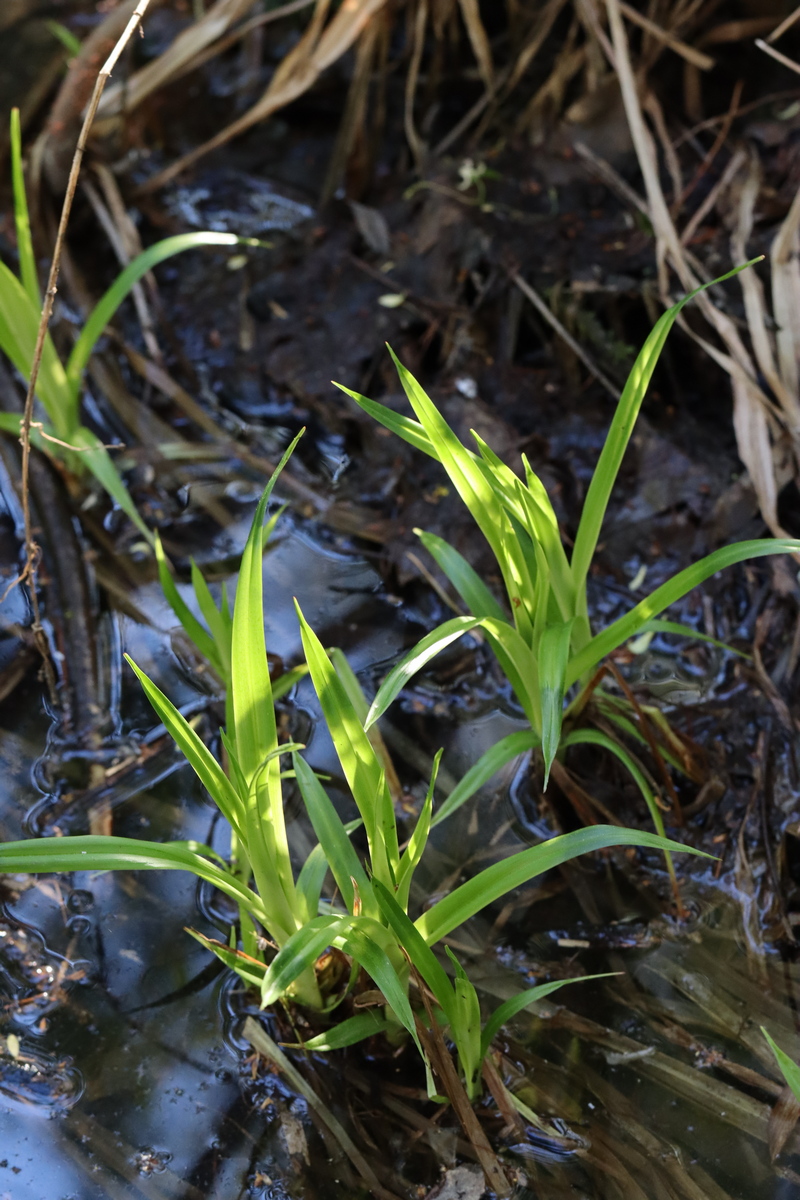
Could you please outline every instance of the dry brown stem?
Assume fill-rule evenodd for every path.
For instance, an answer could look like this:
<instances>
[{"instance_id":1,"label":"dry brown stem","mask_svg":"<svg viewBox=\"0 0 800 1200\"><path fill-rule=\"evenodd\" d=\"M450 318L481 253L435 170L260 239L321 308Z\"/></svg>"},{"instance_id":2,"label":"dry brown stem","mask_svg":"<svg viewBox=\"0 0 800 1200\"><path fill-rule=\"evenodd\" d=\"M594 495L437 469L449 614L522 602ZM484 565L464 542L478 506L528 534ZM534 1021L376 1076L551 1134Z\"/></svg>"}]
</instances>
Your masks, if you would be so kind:
<instances>
[{"instance_id":1,"label":"dry brown stem","mask_svg":"<svg viewBox=\"0 0 800 1200\"><path fill-rule=\"evenodd\" d=\"M151 0L139 0L115 46L98 74L74 154L53 253L34 350L20 434L22 449L21 484L26 560L22 576L28 584L33 615L32 632L43 659L46 682L53 702L57 702L56 679L42 625L35 578L40 551L33 534L29 489L31 438L35 392L46 337L53 308L65 235L89 133L103 89L122 51L142 19Z\"/></svg>"}]
</instances>

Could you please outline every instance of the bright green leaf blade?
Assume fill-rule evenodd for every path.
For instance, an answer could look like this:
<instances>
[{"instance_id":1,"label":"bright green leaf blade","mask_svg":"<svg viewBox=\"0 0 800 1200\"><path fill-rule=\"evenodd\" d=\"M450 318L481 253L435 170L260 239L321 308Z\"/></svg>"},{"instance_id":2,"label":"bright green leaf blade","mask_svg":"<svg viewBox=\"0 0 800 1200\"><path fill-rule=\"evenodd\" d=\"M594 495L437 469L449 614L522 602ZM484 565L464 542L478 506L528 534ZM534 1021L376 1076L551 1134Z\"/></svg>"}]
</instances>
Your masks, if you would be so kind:
<instances>
[{"instance_id":1,"label":"bright green leaf blade","mask_svg":"<svg viewBox=\"0 0 800 1200\"><path fill-rule=\"evenodd\" d=\"M308 665L302 664L282 673L272 684L273 698L275 702L289 694L296 684L308 674Z\"/></svg>"},{"instance_id":2,"label":"bright green leaf blade","mask_svg":"<svg viewBox=\"0 0 800 1200\"><path fill-rule=\"evenodd\" d=\"M308 1052L327 1052L342 1049L384 1032L392 1027L392 1023L376 1010L370 1010L349 1018L330 1029L302 1043L281 1043L291 1049L302 1049Z\"/></svg>"},{"instance_id":3,"label":"bright green leaf blade","mask_svg":"<svg viewBox=\"0 0 800 1200\"><path fill-rule=\"evenodd\" d=\"M160 539L156 533L154 546L160 582L163 594L185 632L198 650L215 669L219 670L219 659L213 639L188 607L179 592L172 576Z\"/></svg>"},{"instance_id":4,"label":"bright green leaf blade","mask_svg":"<svg viewBox=\"0 0 800 1200\"><path fill-rule=\"evenodd\" d=\"M313 770L299 754L294 754L293 761L296 776L310 821L338 887L345 905L352 915L354 908L354 879L362 903L369 912L372 907L372 888L345 828L332 803Z\"/></svg>"},{"instance_id":5,"label":"bright green leaf blade","mask_svg":"<svg viewBox=\"0 0 800 1200\"><path fill-rule=\"evenodd\" d=\"M41 309L41 300L36 263L32 242L29 215L23 174L20 117L19 108L13 108L11 112L10 139L12 180L16 234L22 284L34 308Z\"/></svg>"},{"instance_id":6,"label":"bright green leaf blade","mask_svg":"<svg viewBox=\"0 0 800 1200\"><path fill-rule=\"evenodd\" d=\"M506 621L498 621L493 618L486 618L481 621L481 625L506 677L514 690L516 697L533 729L538 733L541 729L541 711L537 660L530 647L517 630Z\"/></svg>"},{"instance_id":7,"label":"bright green leaf blade","mask_svg":"<svg viewBox=\"0 0 800 1200\"><path fill-rule=\"evenodd\" d=\"M201 782L215 802L223 815L241 837L243 830L243 812L240 798L219 764L195 731L172 703L134 662L126 653L125 658L138 678L149 701L170 735L188 760Z\"/></svg>"},{"instance_id":8,"label":"bright green leaf blade","mask_svg":"<svg viewBox=\"0 0 800 1200\"><path fill-rule=\"evenodd\" d=\"M139 280L157 265L170 257L190 249L209 245L232 246L240 243L241 239L231 233L203 232L176 235L160 241L149 247L135 258L120 274L98 302L93 310L71 352L67 365L67 379L73 401L77 402L80 390L82 374L94 350L96 344L119 307Z\"/></svg>"},{"instance_id":9,"label":"bright green leaf blade","mask_svg":"<svg viewBox=\"0 0 800 1200\"><path fill-rule=\"evenodd\" d=\"M297 892L304 902L306 913L305 921L311 920L319 914L320 899L325 878L328 871L328 863L321 845L317 844L309 854L299 873L296 886Z\"/></svg>"},{"instance_id":10,"label":"bright green leaf blade","mask_svg":"<svg viewBox=\"0 0 800 1200\"><path fill-rule=\"evenodd\" d=\"M798 1101L800 1101L800 1066L781 1049L763 1026L761 1026L761 1031L768 1043L773 1053L787 1084Z\"/></svg>"},{"instance_id":11,"label":"bright green leaf blade","mask_svg":"<svg viewBox=\"0 0 800 1200\"><path fill-rule=\"evenodd\" d=\"M683 307L702 291L732 277L751 265L758 259L739 267L689 293L660 317L647 339L632 369L624 388L586 496L572 554L572 570L576 594L582 593L599 538L608 503L631 435L652 375L669 332Z\"/></svg>"},{"instance_id":12,"label":"bright green leaf blade","mask_svg":"<svg viewBox=\"0 0 800 1200\"><path fill-rule=\"evenodd\" d=\"M370 707L364 726L365 731L380 718L392 702L413 676L417 673L433 658L450 644L480 624L478 617L456 617L442 624L421 639L417 644L389 673L381 685Z\"/></svg>"},{"instance_id":13,"label":"bright green leaf blade","mask_svg":"<svg viewBox=\"0 0 800 1200\"><path fill-rule=\"evenodd\" d=\"M215 602L205 578L193 559L190 567L192 585L198 605L212 638L222 679L227 683L229 678L232 635L232 618L222 613Z\"/></svg>"},{"instance_id":14,"label":"bright green leaf blade","mask_svg":"<svg viewBox=\"0 0 800 1200\"><path fill-rule=\"evenodd\" d=\"M318 916L307 922L286 941L270 964L262 984L261 1008L267 1007L288 993L292 985L298 977L315 963L317 959L332 942L337 933L345 929L352 918L347 917L339 918L327 916Z\"/></svg>"},{"instance_id":15,"label":"bright green leaf blade","mask_svg":"<svg viewBox=\"0 0 800 1200\"><path fill-rule=\"evenodd\" d=\"M231 643L231 671L229 696L236 753L241 770L248 784L247 806L243 819L249 856L259 892L269 900L274 935L281 943L297 928L298 906L286 832L279 761L270 755L279 748L273 696L268 665L264 630L262 528L271 493L302 432L286 450L264 491L255 513L242 557L234 607Z\"/></svg>"},{"instance_id":16,"label":"bright green leaf blade","mask_svg":"<svg viewBox=\"0 0 800 1200\"><path fill-rule=\"evenodd\" d=\"M690 626L680 622L658 619L654 619L647 622L640 632L643 634L649 632L655 633L670 634L702 642L731 653L745 659L751 659L751 655L725 642L702 633Z\"/></svg>"},{"instance_id":17,"label":"bright green leaf blade","mask_svg":"<svg viewBox=\"0 0 800 1200\"><path fill-rule=\"evenodd\" d=\"M572 577L554 510L544 487L531 468L524 455L522 460L526 470L526 486L476 432L472 430L482 460L496 490L500 491L512 522L526 531L533 542L542 546L548 565L548 575L559 602L562 615L565 619L572 615L574 599ZM535 570L529 569L531 580L535 578ZM521 599L526 602L524 594Z\"/></svg>"},{"instance_id":18,"label":"bright green leaf blade","mask_svg":"<svg viewBox=\"0 0 800 1200\"><path fill-rule=\"evenodd\" d=\"M570 662L566 679L567 687L594 668L604 657L637 633L647 623L717 572L742 561L781 553L794 554L800 553L800 541L793 539L763 539L743 542L721 548L680 572L661 586L627 613L594 637Z\"/></svg>"},{"instance_id":19,"label":"bright green leaf blade","mask_svg":"<svg viewBox=\"0 0 800 1200\"><path fill-rule=\"evenodd\" d=\"M471 1100L476 1098L477 1088L477 1079L482 1062L481 1045L481 1020L480 1005L475 987L468 978L463 968L450 948L446 947L446 952L454 966L455 974L453 985L454 998L451 1031L456 1046L468 1096Z\"/></svg>"},{"instance_id":20,"label":"bright green leaf blade","mask_svg":"<svg viewBox=\"0 0 800 1200\"><path fill-rule=\"evenodd\" d=\"M414 531L440 568L450 581L469 610L476 617L493 617L499 621L507 620L502 608L478 574L461 554L445 540L433 534L416 529Z\"/></svg>"},{"instance_id":21,"label":"bright green leaf blade","mask_svg":"<svg viewBox=\"0 0 800 1200\"><path fill-rule=\"evenodd\" d=\"M210 939L198 931L187 927L186 931L206 949L218 957L226 967L234 971L248 986L258 990L263 980L266 969L266 965L227 946L215 939Z\"/></svg>"},{"instance_id":22,"label":"bright green leaf blade","mask_svg":"<svg viewBox=\"0 0 800 1200\"><path fill-rule=\"evenodd\" d=\"M541 844L519 852L487 868L436 903L414 922L417 929L428 945L434 944L482 909L515 888L530 881L534 877L581 854L619 845L628 845L695 854L708 858L714 857L692 847L642 831L598 825L557 836Z\"/></svg>"},{"instance_id":23,"label":"bright green leaf blade","mask_svg":"<svg viewBox=\"0 0 800 1200\"><path fill-rule=\"evenodd\" d=\"M502 573L520 631L526 632L527 615L523 597L530 593L532 586L525 557L518 541L514 536L500 498L498 485L482 461L463 445L426 393L389 347L402 385L411 405L429 437L448 476L491 547Z\"/></svg>"},{"instance_id":24,"label":"bright green leaf blade","mask_svg":"<svg viewBox=\"0 0 800 1200\"><path fill-rule=\"evenodd\" d=\"M630 774L642 794L657 831L661 836L665 836L663 816L652 791L641 769L626 749L602 731L593 729L579 729L566 736L562 743L564 749L574 745L590 744L599 746L616 756ZM671 858L668 851L666 855L670 870L670 874L674 875Z\"/></svg>"},{"instance_id":25,"label":"bright green leaf blade","mask_svg":"<svg viewBox=\"0 0 800 1200\"><path fill-rule=\"evenodd\" d=\"M507 735L488 749L465 774L437 811L431 823L434 827L453 813L504 766L518 756L540 745L540 738L532 731L525 730Z\"/></svg>"},{"instance_id":26,"label":"bright green leaf blade","mask_svg":"<svg viewBox=\"0 0 800 1200\"><path fill-rule=\"evenodd\" d=\"M375 897L386 922L395 934L399 942L405 949L413 965L430 988L448 1021L454 1020L454 992L446 973L433 952L387 888L375 881L374 885Z\"/></svg>"},{"instance_id":27,"label":"bright green leaf blade","mask_svg":"<svg viewBox=\"0 0 800 1200\"><path fill-rule=\"evenodd\" d=\"M344 947L366 970L385 997L390 1008L412 1037L424 1061L425 1056L417 1033L413 1014L404 985L383 947L366 932L374 923L362 918L353 922L343 938Z\"/></svg>"},{"instance_id":28,"label":"bright green leaf blade","mask_svg":"<svg viewBox=\"0 0 800 1200\"><path fill-rule=\"evenodd\" d=\"M549 626L543 632L540 640L538 659L542 720L542 735L541 742L544 761L544 778L543 791L547 789L550 769L560 745L566 672L568 665L571 635L574 618L568 621Z\"/></svg>"},{"instance_id":29,"label":"bright green leaf blade","mask_svg":"<svg viewBox=\"0 0 800 1200\"><path fill-rule=\"evenodd\" d=\"M319 702L342 768L365 826L369 844L372 869L376 876L388 882L393 879L399 862L399 852L391 799L380 762L370 742L342 683L316 635L306 621L299 606L295 600L305 656ZM386 826L387 813L392 825Z\"/></svg>"},{"instance_id":30,"label":"bright green leaf blade","mask_svg":"<svg viewBox=\"0 0 800 1200\"><path fill-rule=\"evenodd\" d=\"M23 285L4 263L0 262L0 349L4 352L26 381L29 380L40 316L40 308L32 302ZM36 393L44 406L58 436L66 441L74 428L70 416L69 391L66 376L49 333L45 340L36 389Z\"/></svg>"},{"instance_id":31,"label":"bright green leaf blade","mask_svg":"<svg viewBox=\"0 0 800 1200\"><path fill-rule=\"evenodd\" d=\"M389 430L402 438L416 449L420 450L438 461L439 457L422 425L418 422L395 412L382 404L375 402L343 385L333 382L335 386L350 397L368 414Z\"/></svg>"},{"instance_id":32,"label":"bright green leaf blade","mask_svg":"<svg viewBox=\"0 0 800 1200\"><path fill-rule=\"evenodd\" d=\"M202 855L214 853L208 848L194 843L159 843L119 837L96 835L79 835L61 838L47 838L0 844L0 873L40 873L82 871L136 870L187 870L216 887L266 924L264 911L258 896L228 872L210 862Z\"/></svg>"},{"instance_id":33,"label":"bright green leaf blade","mask_svg":"<svg viewBox=\"0 0 800 1200\"><path fill-rule=\"evenodd\" d=\"M139 530L152 546L154 535L142 519L118 470L105 447L97 436L85 426L79 426L71 432L70 441L80 452L76 457L77 462L88 469Z\"/></svg>"},{"instance_id":34,"label":"bright green leaf blade","mask_svg":"<svg viewBox=\"0 0 800 1200\"><path fill-rule=\"evenodd\" d=\"M402 857L397 875L397 888L396 897L401 909L407 911L411 881L415 870L420 861L428 840L431 824L434 789L443 752L441 748L434 757L429 784L424 802L405 852Z\"/></svg>"},{"instance_id":35,"label":"bright green leaf blade","mask_svg":"<svg viewBox=\"0 0 800 1200\"><path fill-rule=\"evenodd\" d=\"M369 709L369 702L355 673L352 669L345 654L338 648L334 647L329 652L330 659L350 701L357 718L364 727ZM392 760L379 729L374 725L370 728L364 730L383 768L385 776L390 779L395 772Z\"/></svg>"},{"instance_id":36,"label":"bright green leaf blade","mask_svg":"<svg viewBox=\"0 0 800 1200\"><path fill-rule=\"evenodd\" d=\"M481 1039L481 1062L489 1049L492 1042L504 1025L525 1008L569 984L584 982L609 977L613 972L552 981L524 991L511 997L495 1009L484 1027Z\"/></svg>"}]
</instances>

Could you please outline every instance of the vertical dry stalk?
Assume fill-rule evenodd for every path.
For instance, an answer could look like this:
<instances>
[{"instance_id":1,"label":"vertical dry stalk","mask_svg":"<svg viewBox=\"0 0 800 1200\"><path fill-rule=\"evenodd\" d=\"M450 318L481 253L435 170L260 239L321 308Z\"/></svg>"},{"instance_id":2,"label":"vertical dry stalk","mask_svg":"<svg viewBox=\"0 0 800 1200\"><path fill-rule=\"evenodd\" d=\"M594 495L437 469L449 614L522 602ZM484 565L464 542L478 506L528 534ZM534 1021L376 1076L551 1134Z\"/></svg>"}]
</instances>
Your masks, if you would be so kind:
<instances>
[{"instance_id":1,"label":"vertical dry stalk","mask_svg":"<svg viewBox=\"0 0 800 1200\"><path fill-rule=\"evenodd\" d=\"M30 438L35 392L45 340L53 308L65 235L89 133L103 89L121 53L144 15L151 0L140 0L127 25L100 71L87 110L74 155L59 223L34 351L20 434L22 449L21 484L26 561L21 578L28 582L33 616L32 631L37 647L42 655L47 686L54 704L57 700L55 675L41 623L35 576L40 550L33 536L30 506L29 479L31 442Z\"/></svg>"},{"instance_id":2,"label":"vertical dry stalk","mask_svg":"<svg viewBox=\"0 0 800 1200\"><path fill-rule=\"evenodd\" d=\"M739 454L749 472L765 521L776 536L785 536L778 519L776 470L773 455L773 443L780 439L782 430L788 430L797 458L800 440L794 433L795 415L793 409L777 409L758 383L755 364L733 320L715 305L708 292L697 297L698 307L725 347L723 351L680 321L694 339L731 377L734 401L734 424ZM679 237L662 190L655 147L642 113L638 83L632 66L619 0L605 0L617 71L629 126L645 184L650 217L655 233L659 285L663 301L669 303L667 261L671 263L685 289L692 291L698 284L702 269ZM791 251L796 242L800 204L798 200L796 213L791 213L785 224L781 244L773 249L773 258L777 254L787 277L785 291L794 297L800 293L800 279L789 278ZM793 336L791 346L786 342L783 352L787 361L794 348Z\"/></svg>"}]
</instances>

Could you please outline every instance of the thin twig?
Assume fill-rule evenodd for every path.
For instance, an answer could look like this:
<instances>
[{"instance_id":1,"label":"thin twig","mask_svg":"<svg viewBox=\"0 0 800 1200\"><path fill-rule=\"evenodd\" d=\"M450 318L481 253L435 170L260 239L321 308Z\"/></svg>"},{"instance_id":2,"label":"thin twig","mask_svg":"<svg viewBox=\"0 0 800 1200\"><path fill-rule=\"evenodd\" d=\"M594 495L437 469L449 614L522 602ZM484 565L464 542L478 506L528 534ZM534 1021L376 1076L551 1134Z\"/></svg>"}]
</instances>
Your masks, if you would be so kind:
<instances>
[{"instance_id":1,"label":"thin twig","mask_svg":"<svg viewBox=\"0 0 800 1200\"><path fill-rule=\"evenodd\" d=\"M510 278L520 290L593 375L611 395L615 401L619 399L620 393L619 389L600 369L591 357L561 323L549 307L533 288L517 272L511 272Z\"/></svg>"},{"instance_id":2,"label":"thin twig","mask_svg":"<svg viewBox=\"0 0 800 1200\"><path fill-rule=\"evenodd\" d=\"M144 15L151 0L140 0L115 46L99 73L79 137L72 163L60 220L35 344L20 436L22 448L21 487L24 524L26 562L22 575L29 587L33 617L32 630L37 647L42 655L47 686L53 703L57 703L56 679L42 625L35 578L40 550L33 536L29 491L29 476L32 428L35 391L50 319L52 314L65 235L89 133L103 89L121 53Z\"/></svg>"},{"instance_id":3,"label":"thin twig","mask_svg":"<svg viewBox=\"0 0 800 1200\"><path fill-rule=\"evenodd\" d=\"M762 39L755 39L755 45L780 63L796 73L800 74L800 64L799 64L770 45Z\"/></svg>"},{"instance_id":4,"label":"thin twig","mask_svg":"<svg viewBox=\"0 0 800 1200\"><path fill-rule=\"evenodd\" d=\"M800 5L795 10L784 19L772 32L767 39L768 42L773 42L779 39L800 17Z\"/></svg>"},{"instance_id":5,"label":"thin twig","mask_svg":"<svg viewBox=\"0 0 800 1200\"><path fill-rule=\"evenodd\" d=\"M670 48L688 62L702 70L711 70L715 65L714 59L690 46L633 8L623 0L620 0L620 9L631 22L639 26L652 36Z\"/></svg>"}]
</instances>

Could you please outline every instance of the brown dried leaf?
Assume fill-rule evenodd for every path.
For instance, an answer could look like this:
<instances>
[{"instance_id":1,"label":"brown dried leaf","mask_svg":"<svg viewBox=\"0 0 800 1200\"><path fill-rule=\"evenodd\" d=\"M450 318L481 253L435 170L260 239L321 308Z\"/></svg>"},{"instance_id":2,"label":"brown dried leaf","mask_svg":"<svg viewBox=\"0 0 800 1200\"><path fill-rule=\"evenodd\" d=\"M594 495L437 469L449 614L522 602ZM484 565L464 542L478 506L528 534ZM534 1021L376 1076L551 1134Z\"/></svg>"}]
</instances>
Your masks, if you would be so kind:
<instances>
[{"instance_id":1,"label":"brown dried leaf","mask_svg":"<svg viewBox=\"0 0 800 1200\"><path fill-rule=\"evenodd\" d=\"M768 1143L770 1156L773 1162L780 1153L793 1130L800 1116L800 1102L794 1095L788 1085L781 1093L771 1112L768 1125Z\"/></svg>"},{"instance_id":2,"label":"brown dried leaf","mask_svg":"<svg viewBox=\"0 0 800 1200\"><path fill-rule=\"evenodd\" d=\"M281 63L261 99L244 114L205 143L189 153L149 180L142 191L152 191L161 187L187 167L212 150L224 144L296 99L310 88L322 72L345 53L364 29L368 21L383 8L388 0L345 0L327 26L323 28L330 6L330 0L318 0L308 27L300 41Z\"/></svg>"}]
</instances>

